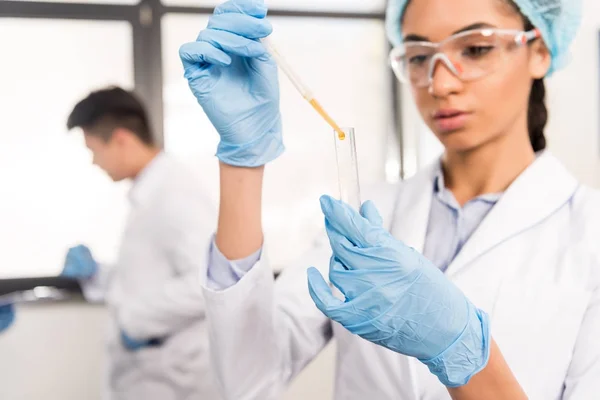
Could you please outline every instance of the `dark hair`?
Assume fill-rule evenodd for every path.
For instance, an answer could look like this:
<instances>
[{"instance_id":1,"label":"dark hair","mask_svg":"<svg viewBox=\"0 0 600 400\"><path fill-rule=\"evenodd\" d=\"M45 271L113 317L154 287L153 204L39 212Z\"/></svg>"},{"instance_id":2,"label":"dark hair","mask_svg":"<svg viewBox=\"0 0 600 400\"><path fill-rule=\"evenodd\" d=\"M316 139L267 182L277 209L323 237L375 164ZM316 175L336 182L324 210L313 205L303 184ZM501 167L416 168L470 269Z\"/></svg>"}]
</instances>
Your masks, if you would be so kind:
<instances>
[{"instance_id":1,"label":"dark hair","mask_svg":"<svg viewBox=\"0 0 600 400\"><path fill-rule=\"evenodd\" d=\"M533 83L529 99L528 118L528 126L530 141L534 151L537 152L546 149L546 139L544 134L544 130L548 119L548 111L545 102L545 93L546 93L544 81L543 79L536 79Z\"/></svg>"},{"instance_id":2,"label":"dark hair","mask_svg":"<svg viewBox=\"0 0 600 400\"><path fill-rule=\"evenodd\" d=\"M87 97L79 102L68 117L67 126L69 130L79 126L88 134L100 137L107 142L116 128L124 128L132 132L144 143L150 146L154 145L154 141L146 112L142 103L134 94L119 87L111 87L90 93Z\"/></svg>"},{"instance_id":3,"label":"dark hair","mask_svg":"<svg viewBox=\"0 0 600 400\"><path fill-rule=\"evenodd\" d=\"M546 140L544 132L548 119L548 112L545 101L546 92L544 78L533 80L529 98L528 113L528 128L530 141L534 151L537 152L546 149ZM503 0L509 4L522 16L524 23L524 29L528 31L535 28L531 22L522 13L517 5L511 0Z\"/></svg>"}]
</instances>

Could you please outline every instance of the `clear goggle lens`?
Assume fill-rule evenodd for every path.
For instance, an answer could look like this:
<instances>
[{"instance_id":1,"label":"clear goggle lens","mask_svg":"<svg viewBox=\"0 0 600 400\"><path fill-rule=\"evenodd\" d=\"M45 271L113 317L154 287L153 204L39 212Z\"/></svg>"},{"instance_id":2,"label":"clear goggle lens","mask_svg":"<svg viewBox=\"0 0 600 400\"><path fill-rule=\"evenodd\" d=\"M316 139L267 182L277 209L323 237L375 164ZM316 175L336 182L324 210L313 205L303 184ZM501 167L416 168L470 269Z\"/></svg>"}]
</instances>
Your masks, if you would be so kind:
<instances>
[{"instance_id":1,"label":"clear goggle lens","mask_svg":"<svg viewBox=\"0 0 600 400\"><path fill-rule=\"evenodd\" d=\"M460 33L450 37L441 43L419 42L409 42L391 51L390 58L393 70L399 79L404 82L408 82L417 87L425 87L430 85L437 62L442 62L459 78L464 81L476 80L492 73L504 63L516 49L541 36L537 30L527 32L510 30L482 29Z\"/></svg>"}]
</instances>

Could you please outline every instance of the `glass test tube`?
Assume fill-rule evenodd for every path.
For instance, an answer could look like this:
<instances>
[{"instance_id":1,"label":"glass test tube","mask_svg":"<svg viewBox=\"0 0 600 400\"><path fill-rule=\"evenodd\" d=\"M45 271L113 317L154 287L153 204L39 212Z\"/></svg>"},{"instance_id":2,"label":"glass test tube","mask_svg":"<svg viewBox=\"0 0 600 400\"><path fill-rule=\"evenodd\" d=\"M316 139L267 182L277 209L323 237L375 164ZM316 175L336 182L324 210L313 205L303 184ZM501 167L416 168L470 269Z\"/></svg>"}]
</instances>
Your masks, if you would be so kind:
<instances>
[{"instance_id":1,"label":"glass test tube","mask_svg":"<svg viewBox=\"0 0 600 400\"><path fill-rule=\"evenodd\" d=\"M355 140L354 128L341 128L345 136L340 135L337 131L333 132L335 141L338 176L340 195L340 200L346 202L353 208L358 211L361 205L360 190L357 159Z\"/></svg>"}]
</instances>

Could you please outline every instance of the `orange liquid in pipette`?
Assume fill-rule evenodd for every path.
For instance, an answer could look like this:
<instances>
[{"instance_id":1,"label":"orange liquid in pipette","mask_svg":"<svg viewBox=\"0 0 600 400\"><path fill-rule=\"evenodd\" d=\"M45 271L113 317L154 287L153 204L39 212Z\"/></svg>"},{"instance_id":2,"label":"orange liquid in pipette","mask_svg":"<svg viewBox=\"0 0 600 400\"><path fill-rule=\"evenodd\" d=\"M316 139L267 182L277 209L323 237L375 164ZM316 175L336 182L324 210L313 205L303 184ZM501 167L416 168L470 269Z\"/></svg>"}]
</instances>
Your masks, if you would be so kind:
<instances>
[{"instance_id":1,"label":"orange liquid in pipette","mask_svg":"<svg viewBox=\"0 0 600 400\"><path fill-rule=\"evenodd\" d=\"M338 126L335 122L325 111L318 101L314 99L313 98L310 102L310 103L313 107L327 122L338 134L339 141L340 140L344 140L346 136L342 129Z\"/></svg>"}]
</instances>

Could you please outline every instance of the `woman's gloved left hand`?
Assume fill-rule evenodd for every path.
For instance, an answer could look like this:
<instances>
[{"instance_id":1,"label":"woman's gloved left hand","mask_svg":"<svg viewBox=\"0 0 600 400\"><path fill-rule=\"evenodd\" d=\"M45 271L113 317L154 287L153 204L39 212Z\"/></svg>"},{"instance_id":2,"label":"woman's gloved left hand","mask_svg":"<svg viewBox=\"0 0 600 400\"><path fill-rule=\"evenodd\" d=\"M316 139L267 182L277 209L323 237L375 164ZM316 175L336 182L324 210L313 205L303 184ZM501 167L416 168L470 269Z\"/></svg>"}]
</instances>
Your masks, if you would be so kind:
<instances>
[{"instance_id":1,"label":"woman's gloved left hand","mask_svg":"<svg viewBox=\"0 0 600 400\"><path fill-rule=\"evenodd\" d=\"M466 384L470 378L485 367L489 358L490 344L490 328L487 314L474 306L459 289L437 268L418 252L399 241L383 228L382 220L373 203L369 202L364 203L359 214L346 204L324 195L320 200L333 253L330 264L329 281L345 295L345 302L334 297L330 288L316 268L309 268L308 275L310 295L317 306L326 316L342 325L352 333L372 342L402 354L420 359L447 387L458 387Z\"/></svg>"}]
</instances>

